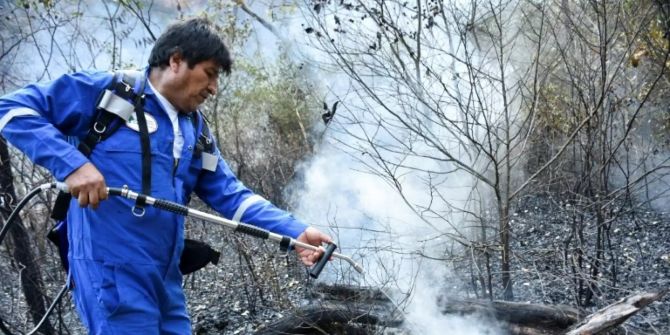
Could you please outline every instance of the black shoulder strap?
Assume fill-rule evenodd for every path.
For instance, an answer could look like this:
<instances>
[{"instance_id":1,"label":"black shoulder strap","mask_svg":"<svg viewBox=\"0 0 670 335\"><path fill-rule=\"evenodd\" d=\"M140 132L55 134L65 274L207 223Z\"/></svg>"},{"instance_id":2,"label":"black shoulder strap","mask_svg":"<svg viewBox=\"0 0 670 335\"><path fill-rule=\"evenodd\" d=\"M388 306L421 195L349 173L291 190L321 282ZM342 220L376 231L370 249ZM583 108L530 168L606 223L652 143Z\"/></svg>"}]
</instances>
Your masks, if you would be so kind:
<instances>
[{"instance_id":1,"label":"black shoulder strap","mask_svg":"<svg viewBox=\"0 0 670 335\"><path fill-rule=\"evenodd\" d=\"M215 152L215 145L211 133L207 124L207 121L203 114L199 112L195 112L191 119L192 120L196 138L196 143L194 153L194 157L202 157L202 170L215 171L218 163L218 158ZM198 133L198 119L201 120L202 125L200 130Z\"/></svg>"},{"instance_id":2,"label":"black shoulder strap","mask_svg":"<svg viewBox=\"0 0 670 335\"><path fill-rule=\"evenodd\" d=\"M116 118L116 114L106 111L109 109L108 105L113 104L119 109L121 104L117 101L115 104L112 100L116 100L116 96L113 91L120 81L121 74L116 72L112 81L104 91L98 97L95 108L96 110L96 119L85 137L79 142L78 149L81 152L88 158L96 145L109 135L104 135L114 133L109 129Z\"/></svg>"},{"instance_id":3,"label":"black shoulder strap","mask_svg":"<svg viewBox=\"0 0 670 335\"><path fill-rule=\"evenodd\" d=\"M151 183L151 159L150 146L147 123L144 114L144 88L146 84L146 77L142 71L116 71L111 83L99 96L95 107L97 114L95 121L85 137L79 143L78 150L88 157L92 152L96 145L110 136L127 120L133 112L137 115L138 123L140 130L140 137L142 152L142 192L150 195ZM51 216L54 220L65 220L71 197L69 193L60 192L55 202ZM143 205L144 199L138 200L139 206Z\"/></svg>"},{"instance_id":4,"label":"black shoulder strap","mask_svg":"<svg viewBox=\"0 0 670 335\"><path fill-rule=\"evenodd\" d=\"M142 194L147 195L151 195L151 161L150 140L147 123L144 111L144 106L145 98L144 91L146 83L146 76L141 72L139 73L134 71L132 72L123 72L123 82L134 82L134 91L138 92L132 97L135 113L137 117L140 134L140 139L142 155ZM136 207L144 207L146 198L142 197L138 197L136 203Z\"/></svg>"},{"instance_id":5,"label":"black shoulder strap","mask_svg":"<svg viewBox=\"0 0 670 335\"><path fill-rule=\"evenodd\" d=\"M198 111L191 117L196 137L195 156L199 156L203 153L214 153L214 143L212 139L211 134L206 121L203 114ZM200 122L202 125L201 129L198 133L198 126ZM201 120L201 122L197 121Z\"/></svg>"}]
</instances>

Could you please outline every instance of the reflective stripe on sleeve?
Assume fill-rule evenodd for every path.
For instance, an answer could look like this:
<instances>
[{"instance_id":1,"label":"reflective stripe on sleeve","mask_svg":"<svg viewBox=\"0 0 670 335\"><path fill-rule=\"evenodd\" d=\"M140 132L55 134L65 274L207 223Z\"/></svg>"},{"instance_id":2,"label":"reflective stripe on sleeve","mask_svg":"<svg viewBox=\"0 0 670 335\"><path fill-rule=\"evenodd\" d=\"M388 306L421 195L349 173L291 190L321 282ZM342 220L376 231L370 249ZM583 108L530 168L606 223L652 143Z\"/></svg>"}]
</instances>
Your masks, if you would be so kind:
<instances>
[{"instance_id":1,"label":"reflective stripe on sleeve","mask_svg":"<svg viewBox=\"0 0 670 335\"><path fill-rule=\"evenodd\" d=\"M232 220L235 221L239 222L247 209L252 205L258 202L262 202L266 201L264 198L258 195L253 195L243 201L238 208L233 217Z\"/></svg>"},{"instance_id":2,"label":"reflective stripe on sleeve","mask_svg":"<svg viewBox=\"0 0 670 335\"><path fill-rule=\"evenodd\" d=\"M14 117L29 116L40 116L40 114L36 111L32 109L28 108L16 108L11 110L6 114L0 118L0 131L2 131L9 121L10 122Z\"/></svg>"}]
</instances>

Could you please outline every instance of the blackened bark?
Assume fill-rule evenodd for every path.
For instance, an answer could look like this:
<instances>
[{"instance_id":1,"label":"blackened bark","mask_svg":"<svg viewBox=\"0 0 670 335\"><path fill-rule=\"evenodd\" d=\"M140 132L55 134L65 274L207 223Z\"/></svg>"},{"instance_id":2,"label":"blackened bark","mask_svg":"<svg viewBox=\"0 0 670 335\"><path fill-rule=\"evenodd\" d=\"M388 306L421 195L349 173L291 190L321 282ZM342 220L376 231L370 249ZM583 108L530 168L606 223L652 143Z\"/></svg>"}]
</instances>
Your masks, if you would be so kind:
<instances>
[{"instance_id":1,"label":"blackened bark","mask_svg":"<svg viewBox=\"0 0 670 335\"><path fill-rule=\"evenodd\" d=\"M514 300L512 275L511 268L511 258L510 235L511 237L509 218L509 207L508 203L499 204L500 208L500 233L499 233L502 246L502 256L501 265L502 269L501 273L503 290L503 299L509 301Z\"/></svg>"},{"instance_id":2,"label":"blackened bark","mask_svg":"<svg viewBox=\"0 0 670 335\"><path fill-rule=\"evenodd\" d=\"M578 322L585 315L581 310L569 306L555 305L547 305L502 301L492 301L465 299L445 299L443 304L442 311L445 315L469 315L473 314L491 318L499 321L503 321L512 334L564 334L567 328Z\"/></svg>"},{"instance_id":3,"label":"blackened bark","mask_svg":"<svg viewBox=\"0 0 670 335\"><path fill-rule=\"evenodd\" d=\"M12 253L14 259L21 272L20 276L22 288L29 310L30 315L36 324L46 312L46 303L44 299L42 279L39 266L36 262L33 254L29 237L23 226L20 216L16 216L16 221L8 233L14 247ZM17 199L15 190L13 186L13 175L11 169L10 158L7 143L4 139L0 138L0 194L6 199ZM3 201L0 207L0 213L5 221L12 211L12 204L8 201ZM55 334L54 330L50 322L47 319L40 329L41 333L46 335Z\"/></svg>"},{"instance_id":4,"label":"blackened bark","mask_svg":"<svg viewBox=\"0 0 670 335\"><path fill-rule=\"evenodd\" d=\"M580 323L574 325L566 335L573 335L604 334L614 329L625 322L629 318L653 302L658 301L668 293L668 289L655 292L643 292L629 296L605 307L583 319Z\"/></svg>"},{"instance_id":5,"label":"blackened bark","mask_svg":"<svg viewBox=\"0 0 670 335\"><path fill-rule=\"evenodd\" d=\"M304 334L370 334L366 326L379 325L383 327L400 327L401 321L397 320L384 320L374 313L371 309L343 304L340 305L322 304L321 305L301 307L290 314L272 323L268 324L256 331L256 335Z\"/></svg>"},{"instance_id":6,"label":"blackened bark","mask_svg":"<svg viewBox=\"0 0 670 335\"><path fill-rule=\"evenodd\" d=\"M584 310L570 306L558 305L547 305L502 301L491 301L440 297L438 301L443 315L476 315L483 320L496 320L498 325L511 335L575 335L604 334L615 330L631 316L650 304L663 298L670 290L664 290L659 292L645 292L631 295L588 316ZM285 311L285 316L268 324L257 330L256 335L333 333L342 334L366 334L366 330L380 330L372 326L384 328L398 328L403 326L403 316L396 313L397 309L382 290L377 288L317 284L309 292L308 296L312 304L289 311Z\"/></svg>"},{"instance_id":7,"label":"blackened bark","mask_svg":"<svg viewBox=\"0 0 670 335\"><path fill-rule=\"evenodd\" d=\"M8 335L12 335L12 334L7 327L8 326L5 326L4 322L1 317L0 320L0 332L1 330L3 334Z\"/></svg>"}]
</instances>

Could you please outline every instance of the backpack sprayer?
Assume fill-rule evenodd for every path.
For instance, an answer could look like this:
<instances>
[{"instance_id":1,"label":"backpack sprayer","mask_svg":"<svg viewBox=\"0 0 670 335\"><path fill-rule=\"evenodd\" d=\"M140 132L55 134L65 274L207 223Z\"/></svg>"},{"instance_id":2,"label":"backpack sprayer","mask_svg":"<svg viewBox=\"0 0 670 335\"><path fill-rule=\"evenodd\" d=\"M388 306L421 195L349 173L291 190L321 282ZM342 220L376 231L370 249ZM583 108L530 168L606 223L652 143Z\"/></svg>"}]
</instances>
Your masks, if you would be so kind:
<instances>
[{"instance_id":1,"label":"backpack sprayer","mask_svg":"<svg viewBox=\"0 0 670 335\"><path fill-rule=\"evenodd\" d=\"M276 242L284 249L292 247L298 247L318 252L319 247L298 241L290 237L274 233L264 229L248 224L234 221L193 209L171 201L155 198L135 192L125 186L121 188L107 187L107 193L111 196L120 196L132 200L139 200L158 209L166 210L185 217L192 217L223 226L251 236ZM69 194L67 185L61 182L53 182L40 185L29 192L17 205L0 231L0 245L4 239L15 218L21 210L32 198L44 190L56 189ZM363 267L354 261L351 257L335 252L337 245L331 242L325 248L324 252L318 261L309 271L310 278L318 278L328 260L332 257L341 259L347 262L360 274L364 273ZM51 304L43 317L33 330L27 334L34 334L41 326L48 316L53 310L68 288L69 280L68 280ZM138 210L133 206L132 211L134 215L141 217L144 213L144 209Z\"/></svg>"}]
</instances>

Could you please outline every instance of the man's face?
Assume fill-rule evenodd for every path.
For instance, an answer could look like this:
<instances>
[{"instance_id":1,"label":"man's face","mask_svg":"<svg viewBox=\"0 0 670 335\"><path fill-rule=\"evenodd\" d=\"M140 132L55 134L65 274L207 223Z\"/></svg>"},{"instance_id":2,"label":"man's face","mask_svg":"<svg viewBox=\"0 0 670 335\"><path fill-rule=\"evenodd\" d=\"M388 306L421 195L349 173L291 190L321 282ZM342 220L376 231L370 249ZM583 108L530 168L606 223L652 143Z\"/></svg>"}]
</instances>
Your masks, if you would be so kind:
<instances>
[{"instance_id":1,"label":"man's face","mask_svg":"<svg viewBox=\"0 0 670 335\"><path fill-rule=\"evenodd\" d=\"M175 90L171 95L175 98L171 102L180 112L189 113L194 111L210 96L215 94L218 87L217 82L220 70L219 65L212 60L207 60L196 64L192 69L188 67L188 62L179 58L172 58L170 64L171 69L174 71L174 86Z\"/></svg>"}]
</instances>

